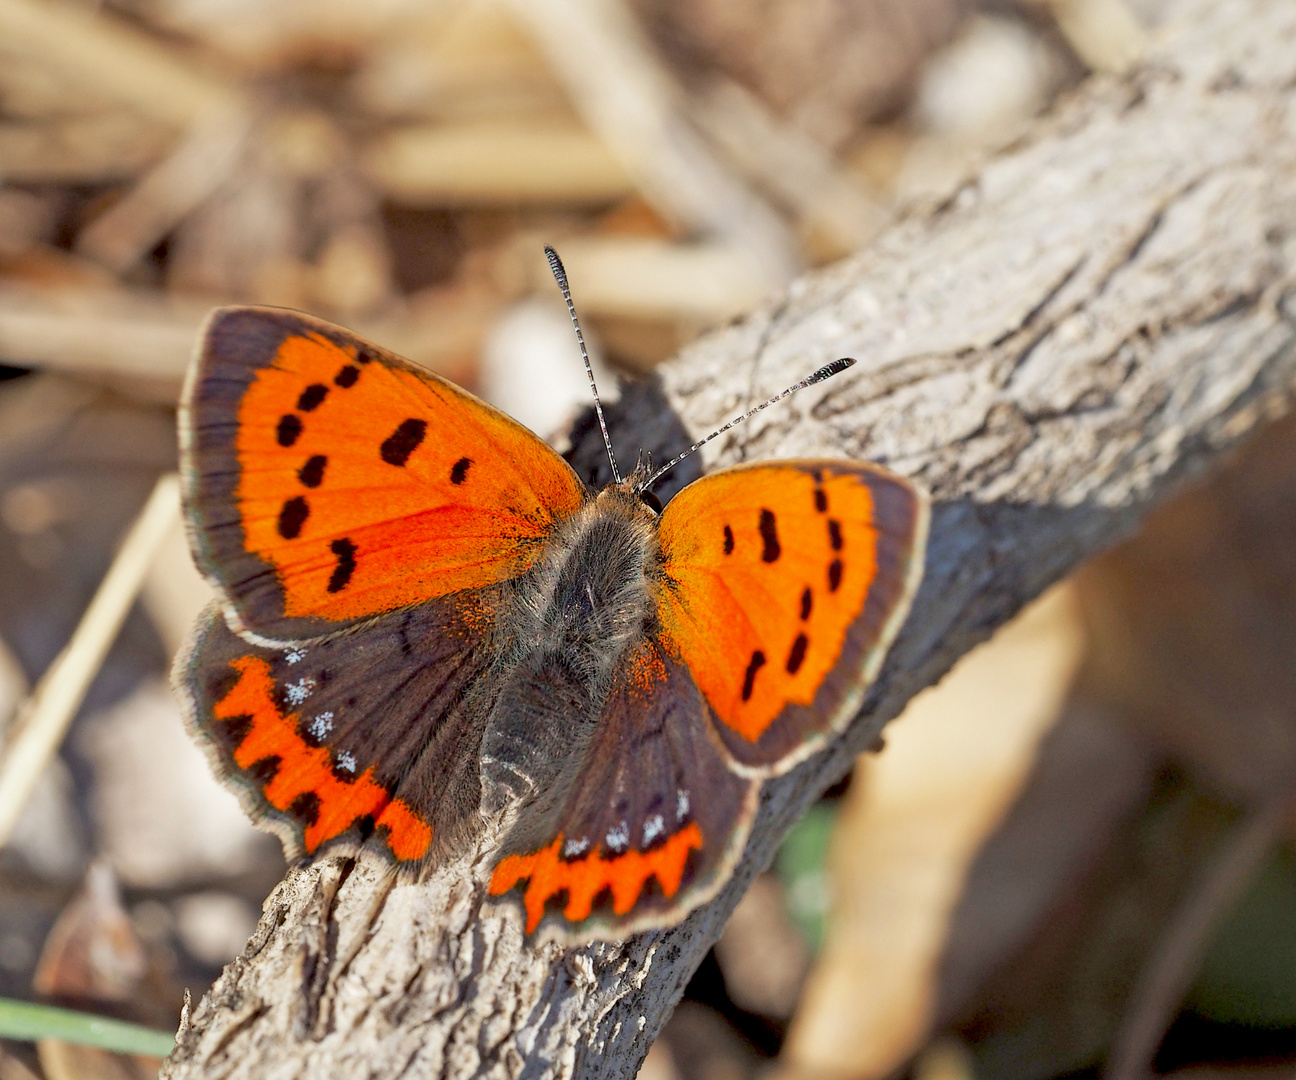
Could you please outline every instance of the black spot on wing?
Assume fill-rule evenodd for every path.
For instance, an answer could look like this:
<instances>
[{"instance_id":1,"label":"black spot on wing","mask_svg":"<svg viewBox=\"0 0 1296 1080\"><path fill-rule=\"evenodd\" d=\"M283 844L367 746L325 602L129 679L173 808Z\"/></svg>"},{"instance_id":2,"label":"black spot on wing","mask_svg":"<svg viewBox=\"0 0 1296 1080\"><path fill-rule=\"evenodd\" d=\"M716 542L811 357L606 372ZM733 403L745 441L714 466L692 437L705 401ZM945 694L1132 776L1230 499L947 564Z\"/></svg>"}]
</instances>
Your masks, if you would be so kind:
<instances>
[{"instance_id":1,"label":"black spot on wing","mask_svg":"<svg viewBox=\"0 0 1296 1080\"><path fill-rule=\"evenodd\" d=\"M843 565L841 559L834 559L828 569L828 586L830 592L835 592L839 587L842 579L843 569Z\"/></svg>"},{"instance_id":2,"label":"black spot on wing","mask_svg":"<svg viewBox=\"0 0 1296 1080\"><path fill-rule=\"evenodd\" d=\"M318 488L322 482L327 459L326 455L312 455L298 472L298 479L305 486L311 488Z\"/></svg>"},{"instance_id":3,"label":"black spot on wing","mask_svg":"<svg viewBox=\"0 0 1296 1080\"><path fill-rule=\"evenodd\" d=\"M400 467L404 466L413 452L424 441L427 425L425 420L411 418L403 421L391 435L381 443L380 453L383 460L389 464Z\"/></svg>"},{"instance_id":4,"label":"black spot on wing","mask_svg":"<svg viewBox=\"0 0 1296 1080\"><path fill-rule=\"evenodd\" d=\"M351 364L347 364L341 368L334 378L334 384L341 388L346 389L352 387L358 379L359 375L359 368Z\"/></svg>"},{"instance_id":5,"label":"black spot on wing","mask_svg":"<svg viewBox=\"0 0 1296 1080\"><path fill-rule=\"evenodd\" d=\"M761 557L764 562L771 563L775 561L780 557L781 549L777 533L776 518L773 512L763 508L760 512L759 529L763 544Z\"/></svg>"},{"instance_id":6,"label":"black spot on wing","mask_svg":"<svg viewBox=\"0 0 1296 1080\"><path fill-rule=\"evenodd\" d=\"M730 525L726 524L724 527L724 554L728 555L732 553L734 549L734 537Z\"/></svg>"},{"instance_id":7,"label":"black spot on wing","mask_svg":"<svg viewBox=\"0 0 1296 1080\"><path fill-rule=\"evenodd\" d=\"M799 633L790 650L785 666L788 673L794 675L798 672L804 660L808 645L808 637L803 633Z\"/></svg>"},{"instance_id":8,"label":"black spot on wing","mask_svg":"<svg viewBox=\"0 0 1296 1080\"><path fill-rule=\"evenodd\" d=\"M296 407L302 412L311 412L321 404L327 395L328 387L319 383L315 383L306 387L299 396Z\"/></svg>"},{"instance_id":9,"label":"black spot on wing","mask_svg":"<svg viewBox=\"0 0 1296 1080\"><path fill-rule=\"evenodd\" d=\"M268 785L276 776L282 763L281 757L277 755L272 755L260 759L252 764L247 771L249 776L262 786Z\"/></svg>"},{"instance_id":10,"label":"black spot on wing","mask_svg":"<svg viewBox=\"0 0 1296 1080\"><path fill-rule=\"evenodd\" d=\"M318 818L321 802L320 797L314 791L307 791L298 795L289 806L289 813L307 827L315 824Z\"/></svg>"},{"instance_id":11,"label":"black spot on wing","mask_svg":"<svg viewBox=\"0 0 1296 1080\"><path fill-rule=\"evenodd\" d=\"M469 468L473 463L471 459L466 457L462 457L453 464L450 474L450 481L452 485L459 485L463 483L467 475Z\"/></svg>"},{"instance_id":12,"label":"black spot on wing","mask_svg":"<svg viewBox=\"0 0 1296 1080\"><path fill-rule=\"evenodd\" d=\"M811 588L808 586L803 589L800 604L800 617L802 621L807 620L811 613L813 605L813 596Z\"/></svg>"},{"instance_id":13,"label":"black spot on wing","mask_svg":"<svg viewBox=\"0 0 1296 1080\"><path fill-rule=\"evenodd\" d=\"M253 723L253 717L249 714L241 714L229 718L223 722L222 731L230 746L234 748L240 746L250 731Z\"/></svg>"},{"instance_id":14,"label":"black spot on wing","mask_svg":"<svg viewBox=\"0 0 1296 1080\"><path fill-rule=\"evenodd\" d=\"M741 696L744 702L750 700L754 689L754 682L757 673L766 662L766 658L763 652L759 650L754 650L745 673Z\"/></svg>"},{"instance_id":15,"label":"black spot on wing","mask_svg":"<svg viewBox=\"0 0 1296 1080\"><path fill-rule=\"evenodd\" d=\"M304 497L298 496L286 500L282 506L278 520L277 528L280 536L286 539L294 539L299 536L302 528L309 515L309 505Z\"/></svg>"},{"instance_id":16,"label":"black spot on wing","mask_svg":"<svg viewBox=\"0 0 1296 1080\"><path fill-rule=\"evenodd\" d=\"M279 420L276 427L276 438L279 445L286 447L292 447L300 436L303 426L300 418L294 414L284 414Z\"/></svg>"},{"instance_id":17,"label":"black spot on wing","mask_svg":"<svg viewBox=\"0 0 1296 1080\"><path fill-rule=\"evenodd\" d=\"M828 528L830 543L833 550L838 551L842 550L843 544L843 537L840 522L834 519L830 519L828 523Z\"/></svg>"},{"instance_id":18,"label":"black spot on wing","mask_svg":"<svg viewBox=\"0 0 1296 1080\"><path fill-rule=\"evenodd\" d=\"M357 549L355 544L347 538L341 538L331 542L330 549L337 558L337 563L331 575L326 589L331 593L339 592L348 584L356 566L355 556Z\"/></svg>"},{"instance_id":19,"label":"black spot on wing","mask_svg":"<svg viewBox=\"0 0 1296 1080\"><path fill-rule=\"evenodd\" d=\"M814 494L815 510L821 514L827 511L828 505L826 494L822 488L816 487Z\"/></svg>"}]
</instances>

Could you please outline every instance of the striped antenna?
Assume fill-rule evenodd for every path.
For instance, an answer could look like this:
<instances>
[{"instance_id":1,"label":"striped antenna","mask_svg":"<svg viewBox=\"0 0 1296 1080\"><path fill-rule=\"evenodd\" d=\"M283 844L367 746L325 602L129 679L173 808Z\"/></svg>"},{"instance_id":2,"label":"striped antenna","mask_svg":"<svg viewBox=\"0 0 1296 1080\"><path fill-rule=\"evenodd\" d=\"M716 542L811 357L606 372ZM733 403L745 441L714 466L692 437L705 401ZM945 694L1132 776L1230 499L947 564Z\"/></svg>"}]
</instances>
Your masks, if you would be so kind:
<instances>
[{"instance_id":1,"label":"striped antenna","mask_svg":"<svg viewBox=\"0 0 1296 1080\"><path fill-rule=\"evenodd\" d=\"M853 366L857 362L852 358L840 358L821 367L812 374L724 425L703 439L696 442L656 471L645 481L637 485L637 491L641 492L651 486L664 474L711 440L753 416L764 409L780 401L801 389L823 381Z\"/></svg>"},{"instance_id":2,"label":"striped antenna","mask_svg":"<svg viewBox=\"0 0 1296 1080\"><path fill-rule=\"evenodd\" d=\"M611 466L614 482L619 484L622 480L614 454L603 412L589 356L575 309L565 270L561 261L555 250L546 244L544 250L554 277L561 291L567 306L584 363L600 426Z\"/></svg>"}]
</instances>

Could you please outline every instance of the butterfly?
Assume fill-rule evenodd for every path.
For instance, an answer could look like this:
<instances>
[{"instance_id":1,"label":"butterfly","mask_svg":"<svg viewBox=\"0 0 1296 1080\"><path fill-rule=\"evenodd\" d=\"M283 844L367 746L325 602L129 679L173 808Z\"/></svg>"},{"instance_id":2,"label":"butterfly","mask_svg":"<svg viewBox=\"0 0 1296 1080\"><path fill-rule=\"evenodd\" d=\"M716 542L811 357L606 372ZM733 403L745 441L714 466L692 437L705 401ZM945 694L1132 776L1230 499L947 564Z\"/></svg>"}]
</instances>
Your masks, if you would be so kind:
<instances>
[{"instance_id":1,"label":"butterfly","mask_svg":"<svg viewBox=\"0 0 1296 1080\"><path fill-rule=\"evenodd\" d=\"M563 458L524 426L447 381L324 321L280 308L223 307L208 318L179 408L184 507L190 547L219 598L201 617L173 672L190 730L255 822L279 834L289 858L367 847L414 878L479 841L486 820L504 821L486 889L493 902L518 906L529 934L543 925L569 941L616 937L676 923L725 884L746 844L762 782L812 755L849 722L898 629L921 577L929 504L920 488L874 464L834 459L773 461L723 469L687 485L659 513L647 485L657 478L643 464L622 480L610 449L615 482L592 493ZM562 264L550 255L582 344Z\"/></svg>"}]
</instances>

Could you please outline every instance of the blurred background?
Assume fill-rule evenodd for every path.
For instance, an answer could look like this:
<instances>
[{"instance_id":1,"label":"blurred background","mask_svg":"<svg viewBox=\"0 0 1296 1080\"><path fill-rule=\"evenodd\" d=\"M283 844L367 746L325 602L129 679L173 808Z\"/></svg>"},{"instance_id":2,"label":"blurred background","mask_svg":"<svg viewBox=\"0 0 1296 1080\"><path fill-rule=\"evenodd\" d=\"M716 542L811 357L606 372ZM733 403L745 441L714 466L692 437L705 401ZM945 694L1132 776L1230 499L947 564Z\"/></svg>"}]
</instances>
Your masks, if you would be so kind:
<instances>
[{"instance_id":1,"label":"blurred background","mask_svg":"<svg viewBox=\"0 0 1296 1080\"><path fill-rule=\"evenodd\" d=\"M170 659L209 594L191 564L168 494L149 495L175 462L174 402L202 316L217 302L295 306L344 324L491 399L556 443L588 395L565 313L540 251L549 242L562 252L608 397L702 331L744 312L801 271L861 248L904 206L935 199L1082 79L1126 68L1166 15L1161 0L103 0L0 0L0 736L10 742L145 505L133 548L145 554L102 638L107 657L78 661L92 682L65 735L28 778L0 846L0 996L56 1002L174 1030L184 987L199 995L243 945L284 866L278 842L253 830L187 739L165 678ZM643 1068L647 1080L1138 1077L1150 1070L1204 1077L1289 1075L1296 1064L1296 860L1291 849L1296 742L1296 422L1270 427L1220 472L1157 513L1138 536L1050 592L916 701L846 779L815 805L744 899ZM149 1077L158 1063L49 1041L0 1043L0 1080Z\"/></svg>"}]
</instances>

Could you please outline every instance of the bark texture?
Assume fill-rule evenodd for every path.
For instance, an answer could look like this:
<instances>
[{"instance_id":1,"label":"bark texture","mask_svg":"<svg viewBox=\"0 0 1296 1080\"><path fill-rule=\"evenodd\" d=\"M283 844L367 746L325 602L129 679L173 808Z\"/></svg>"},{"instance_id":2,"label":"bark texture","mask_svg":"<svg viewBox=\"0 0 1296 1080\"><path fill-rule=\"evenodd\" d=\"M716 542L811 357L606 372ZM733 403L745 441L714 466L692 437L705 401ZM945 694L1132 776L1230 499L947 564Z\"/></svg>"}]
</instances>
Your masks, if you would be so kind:
<instances>
[{"instance_id":1,"label":"bark texture","mask_svg":"<svg viewBox=\"0 0 1296 1080\"><path fill-rule=\"evenodd\" d=\"M616 445L666 452L840 354L861 360L851 372L803 392L708 446L693 470L757 458L816 454L878 459L928 485L935 503L925 580L908 622L859 718L834 747L766 787L757 826L738 874L716 900L670 931L578 948L525 943L517 915L483 907L485 852L416 886L390 887L370 864L335 859L292 870L268 900L256 936L189 1016L163 1077L630 1077L744 889L809 801L848 766L910 698L1056 578L1132 529L1153 503L1289 403L1296 380L1296 6L1281 0L1183 0L1145 62L1123 79L1094 80L939 205L914 210L861 255L798 281L781 300L692 346L652 382L626 393L612 420ZM597 429L576 432L573 458L597 470Z\"/></svg>"}]
</instances>

